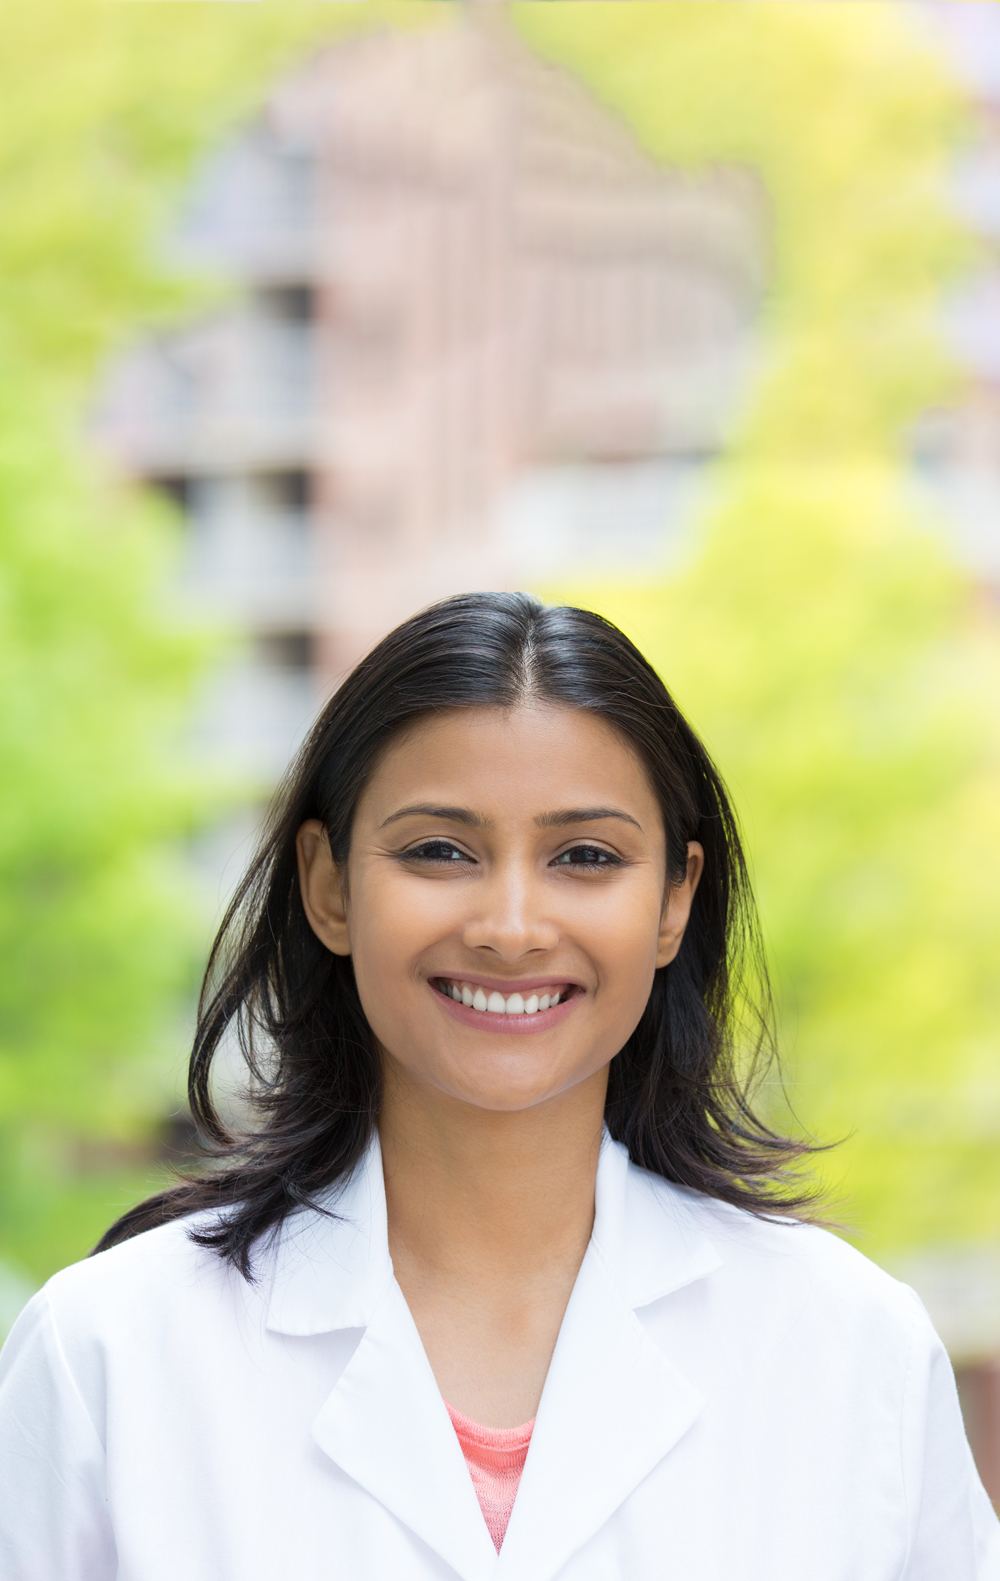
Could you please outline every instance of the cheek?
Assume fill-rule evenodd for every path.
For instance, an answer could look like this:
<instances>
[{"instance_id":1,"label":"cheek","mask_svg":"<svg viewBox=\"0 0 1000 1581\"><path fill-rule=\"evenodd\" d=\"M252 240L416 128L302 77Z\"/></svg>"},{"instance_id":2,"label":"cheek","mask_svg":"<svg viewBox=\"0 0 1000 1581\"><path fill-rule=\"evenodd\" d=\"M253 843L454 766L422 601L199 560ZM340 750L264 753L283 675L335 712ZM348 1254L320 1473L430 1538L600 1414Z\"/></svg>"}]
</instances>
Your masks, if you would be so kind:
<instances>
[{"instance_id":1,"label":"cheek","mask_svg":"<svg viewBox=\"0 0 1000 1581\"><path fill-rule=\"evenodd\" d=\"M363 1011L379 1042L388 1046L395 1046L409 1020L407 998L410 976L407 969L406 928L401 926L387 927L378 918L366 917L363 924L352 932L352 958L355 980Z\"/></svg>"},{"instance_id":2,"label":"cheek","mask_svg":"<svg viewBox=\"0 0 1000 1581\"><path fill-rule=\"evenodd\" d=\"M595 914L588 930L592 951L608 986L615 985L616 997L630 998L639 993L648 994L657 956L662 907L662 897L659 885L654 880L619 892Z\"/></svg>"},{"instance_id":3,"label":"cheek","mask_svg":"<svg viewBox=\"0 0 1000 1581\"><path fill-rule=\"evenodd\" d=\"M446 893L452 886L445 884L416 885L391 872L359 882L352 890L354 898L350 914L350 932L355 974L362 997L375 993L385 1005L403 993L413 980L414 965L429 945L446 933L454 917L454 898Z\"/></svg>"},{"instance_id":4,"label":"cheek","mask_svg":"<svg viewBox=\"0 0 1000 1581\"><path fill-rule=\"evenodd\" d=\"M408 956L408 929L405 921L400 921L393 925L384 918L367 914L358 920L351 933L352 955L356 980L363 996L376 994L381 1002L389 1002L398 992Z\"/></svg>"}]
</instances>

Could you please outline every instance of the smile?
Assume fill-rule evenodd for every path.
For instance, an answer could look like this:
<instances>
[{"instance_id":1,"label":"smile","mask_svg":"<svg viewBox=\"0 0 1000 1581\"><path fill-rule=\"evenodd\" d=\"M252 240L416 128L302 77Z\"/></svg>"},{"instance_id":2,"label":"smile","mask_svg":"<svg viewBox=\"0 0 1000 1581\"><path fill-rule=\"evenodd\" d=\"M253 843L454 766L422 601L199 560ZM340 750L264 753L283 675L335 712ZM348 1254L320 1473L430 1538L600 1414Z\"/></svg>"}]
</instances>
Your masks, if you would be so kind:
<instances>
[{"instance_id":1,"label":"smile","mask_svg":"<svg viewBox=\"0 0 1000 1581\"><path fill-rule=\"evenodd\" d=\"M467 1008L496 1015L503 1015L515 1017L535 1015L555 1007L573 991L573 985L563 984L550 986L540 993L535 989L525 995L517 991L505 996L495 989L487 989L482 985L465 980L437 978L434 985L442 995Z\"/></svg>"}]
</instances>

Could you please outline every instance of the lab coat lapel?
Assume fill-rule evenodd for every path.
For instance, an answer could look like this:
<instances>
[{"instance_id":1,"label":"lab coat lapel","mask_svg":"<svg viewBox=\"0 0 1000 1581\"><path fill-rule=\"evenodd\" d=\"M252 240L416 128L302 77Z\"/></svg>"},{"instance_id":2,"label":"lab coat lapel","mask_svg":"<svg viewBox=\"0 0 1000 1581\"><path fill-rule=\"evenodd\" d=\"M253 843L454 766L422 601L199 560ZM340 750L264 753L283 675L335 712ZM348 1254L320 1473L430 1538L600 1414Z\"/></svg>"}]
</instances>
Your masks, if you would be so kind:
<instances>
[{"instance_id":1,"label":"lab coat lapel","mask_svg":"<svg viewBox=\"0 0 1000 1581\"><path fill-rule=\"evenodd\" d=\"M542 1397L524 1471L500 1557L496 1581L508 1576L519 1581L547 1581L604 1523L691 1427L705 1404L702 1396L650 1338L634 1310L707 1274L720 1263L717 1254L697 1228L680 1195L650 1187L647 1177L629 1167L624 1151L606 1137L598 1177L597 1210L594 1233L566 1311Z\"/></svg>"},{"instance_id":2,"label":"lab coat lapel","mask_svg":"<svg viewBox=\"0 0 1000 1581\"><path fill-rule=\"evenodd\" d=\"M460 1446L405 1300L394 1280L387 1285L358 1349L313 1425L313 1435L320 1447L342 1468L447 1561L465 1581L486 1581L495 1574L497 1559Z\"/></svg>"},{"instance_id":3,"label":"lab coat lapel","mask_svg":"<svg viewBox=\"0 0 1000 1581\"><path fill-rule=\"evenodd\" d=\"M353 1355L311 1426L316 1443L337 1465L446 1560L463 1581L488 1581L496 1571L497 1558L459 1445L411 1315L393 1275L388 1249L381 1157L377 1138L347 1186L323 1204L336 1218L314 1213L301 1214L287 1224L276 1251L267 1322L268 1328L284 1334L310 1335L348 1328L363 1331Z\"/></svg>"}]
</instances>

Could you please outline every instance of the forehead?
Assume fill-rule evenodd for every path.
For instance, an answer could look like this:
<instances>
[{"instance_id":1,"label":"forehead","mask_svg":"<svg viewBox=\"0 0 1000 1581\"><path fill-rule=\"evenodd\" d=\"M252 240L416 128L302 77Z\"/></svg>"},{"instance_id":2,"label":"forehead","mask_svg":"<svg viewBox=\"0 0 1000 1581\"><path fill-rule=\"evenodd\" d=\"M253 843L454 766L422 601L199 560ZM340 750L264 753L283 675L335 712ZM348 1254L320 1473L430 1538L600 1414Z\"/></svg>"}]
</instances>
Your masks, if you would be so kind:
<instances>
[{"instance_id":1,"label":"forehead","mask_svg":"<svg viewBox=\"0 0 1000 1581\"><path fill-rule=\"evenodd\" d=\"M643 763L621 735L596 714L555 704L535 703L516 708L454 708L421 719L392 744L383 757L362 799L358 816L380 822L401 805L422 802L467 807L498 822L521 816L529 818L566 807L616 806L632 815L649 832L661 825L659 807Z\"/></svg>"}]
</instances>

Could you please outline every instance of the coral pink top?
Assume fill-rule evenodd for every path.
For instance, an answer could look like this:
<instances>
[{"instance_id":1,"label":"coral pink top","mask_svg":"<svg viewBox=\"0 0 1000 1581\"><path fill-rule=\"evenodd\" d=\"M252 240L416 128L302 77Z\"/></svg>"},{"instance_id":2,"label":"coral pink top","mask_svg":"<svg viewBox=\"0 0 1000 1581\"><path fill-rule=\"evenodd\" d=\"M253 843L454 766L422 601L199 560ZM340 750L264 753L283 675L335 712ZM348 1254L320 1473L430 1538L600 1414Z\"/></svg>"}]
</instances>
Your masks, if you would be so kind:
<instances>
[{"instance_id":1,"label":"coral pink top","mask_svg":"<svg viewBox=\"0 0 1000 1581\"><path fill-rule=\"evenodd\" d=\"M448 1405L447 1409L467 1463L473 1484L489 1532L498 1553L503 1542L521 1477L534 1424L534 1419L519 1427L504 1429L491 1428L472 1421Z\"/></svg>"}]
</instances>

